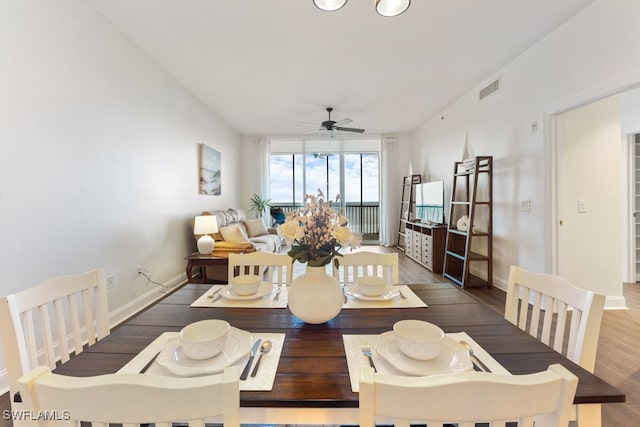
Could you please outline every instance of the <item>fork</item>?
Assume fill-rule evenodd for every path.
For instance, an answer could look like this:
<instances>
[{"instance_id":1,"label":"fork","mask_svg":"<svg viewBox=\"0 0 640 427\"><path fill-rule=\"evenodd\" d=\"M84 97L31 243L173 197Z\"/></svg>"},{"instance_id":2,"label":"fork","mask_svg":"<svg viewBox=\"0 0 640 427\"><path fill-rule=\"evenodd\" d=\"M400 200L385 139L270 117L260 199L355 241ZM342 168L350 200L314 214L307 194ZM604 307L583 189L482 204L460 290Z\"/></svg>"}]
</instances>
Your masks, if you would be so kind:
<instances>
[{"instance_id":1,"label":"fork","mask_svg":"<svg viewBox=\"0 0 640 427\"><path fill-rule=\"evenodd\" d=\"M373 361L371 351L368 342L365 341L361 343L361 350L364 355L368 358L370 366L374 369L374 372L378 372Z\"/></svg>"}]
</instances>

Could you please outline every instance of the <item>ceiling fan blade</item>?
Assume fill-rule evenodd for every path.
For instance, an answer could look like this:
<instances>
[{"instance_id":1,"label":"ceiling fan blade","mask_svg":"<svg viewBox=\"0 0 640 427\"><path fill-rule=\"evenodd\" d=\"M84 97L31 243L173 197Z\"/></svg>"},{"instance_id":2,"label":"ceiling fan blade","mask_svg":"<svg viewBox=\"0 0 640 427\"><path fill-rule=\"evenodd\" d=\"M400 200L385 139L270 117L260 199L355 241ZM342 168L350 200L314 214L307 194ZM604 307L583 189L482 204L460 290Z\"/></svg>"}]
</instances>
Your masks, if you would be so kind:
<instances>
[{"instance_id":1,"label":"ceiling fan blade","mask_svg":"<svg viewBox=\"0 0 640 427\"><path fill-rule=\"evenodd\" d=\"M336 130L349 132L364 133L365 131L364 129L354 128L341 127L335 126L334 129Z\"/></svg>"},{"instance_id":2,"label":"ceiling fan blade","mask_svg":"<svg viewBox=\"0 0 640 427\"><path fill-rule=\"evenodd\" d=\"M318 127L316 126L321 126L317 123L308 122L304 121L301 121L300 124L305 124L312 125Z\"/></svg>"},{"instance_id":3,"label":"ceiling fan blade","mask_svg":"<svg viewBox=\"0 0 640 427\"><path fill-rule=\"evenodd\" d=\"M321 129L317 129L309 131L303 133L303 135L312 134L323 132L326 132L326 129L324 128L319 128Z\"/></svg>"},{"instance_id":4,"label":"ceiling fan blade","mask_svg":"<svg viewBox=\"0 0 640 427\"><path fill-rule=\"evenodd\" d=\"M341 126L346 125L352 123L352 120L348 118L345 118L335 123L334 126Z\"/></svg>"}]
</instances>

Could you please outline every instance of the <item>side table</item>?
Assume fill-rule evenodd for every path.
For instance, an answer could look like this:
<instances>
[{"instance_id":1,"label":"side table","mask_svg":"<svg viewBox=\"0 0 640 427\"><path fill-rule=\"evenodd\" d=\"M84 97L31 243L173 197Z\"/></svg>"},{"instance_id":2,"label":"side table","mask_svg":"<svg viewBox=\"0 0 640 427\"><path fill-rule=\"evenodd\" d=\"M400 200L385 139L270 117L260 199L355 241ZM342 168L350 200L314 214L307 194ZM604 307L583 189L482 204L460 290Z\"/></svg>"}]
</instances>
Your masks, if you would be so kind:
<instances>
[{"instance_id":1,"label":"side table","mask_svg":"<svg viewBox=\"0 0 640 427\"><path fill-rule=\"evenodd\" d=\"M192 272L193 268L198 267L200 270L200 274L205 284L207 282L206 271L205 267L214 266L220 268L220 267L224 268L224 276L225 278L228 267L228 258L223 256L205 255L196 252L185 258L187 261L186 273L189 283L193 283L193 276ZM225 283L228 281L215 280L214 283Z\"/></svg>"}]
</instances>

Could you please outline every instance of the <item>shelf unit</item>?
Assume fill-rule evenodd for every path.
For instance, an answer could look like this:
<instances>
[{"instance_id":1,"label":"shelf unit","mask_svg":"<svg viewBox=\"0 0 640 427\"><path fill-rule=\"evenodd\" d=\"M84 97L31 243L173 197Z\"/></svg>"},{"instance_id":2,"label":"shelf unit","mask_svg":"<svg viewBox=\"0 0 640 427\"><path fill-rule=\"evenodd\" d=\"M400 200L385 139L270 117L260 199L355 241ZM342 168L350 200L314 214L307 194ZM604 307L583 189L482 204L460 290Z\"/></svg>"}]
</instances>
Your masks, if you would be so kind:
<instances>
[{"instance_id":1,"label":"shelf unit","mask_svg":"<svg viewBox=\"0 0 640 427\"><path fill-rule=\"evenodd\" d=\"M441 274L443 270L443 266L445 249L446 234L447 228L443 225L431 225L424 223L407 222L405 224L405 238L406 244L405 251L405 255L422 265L434 273Z\"/></svg>"},{"instance_id":2,"label":"shelf unit","mask_svg":"<svg viewBox=\"0 0 640 427\"><path fill-rule=\"evenodd\" d=\"M415 185L421 183L421 175L413 174L403 178L401 202L400 205L400 211L397 248L403 251L405 250L406 242L406 238L405 234L407 222L413 219L415 208Z\"/></svg>"},{"instance_id":3,"label":"shelf unit","mask_svg":"<svg viewBox=\"0 0 640 427\"><path fill-rule=\"evenodd\" d=\"M492 232L493 214L492 195L493 191L492 174L492 156L477 156L472 165L461 162L455 162L445 250L444 269L444 276L462 287L492 287L492 251L493 243ZM458 229L457 222L464 215L468 216L467 229Z\"/></svg>"}]
</instances>

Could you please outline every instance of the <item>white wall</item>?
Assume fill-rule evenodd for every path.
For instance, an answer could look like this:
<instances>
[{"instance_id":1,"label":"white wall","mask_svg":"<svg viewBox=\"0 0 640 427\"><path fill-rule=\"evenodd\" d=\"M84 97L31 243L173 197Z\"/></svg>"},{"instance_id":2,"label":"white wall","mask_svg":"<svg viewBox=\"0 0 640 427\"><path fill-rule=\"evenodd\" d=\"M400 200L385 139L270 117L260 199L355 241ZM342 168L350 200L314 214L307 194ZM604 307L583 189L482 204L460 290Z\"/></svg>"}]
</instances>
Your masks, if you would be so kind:
<instances>
[{"instance_id":1,"label":"white wall","mask_svg":"<svg viewBox=\"0 0 640 427\"><path fill-rule=\"evenodd\" d=\"M240 155L240 136L188 92L84 2L79 0L3 0L0 4L0 155L0 295L25 289L48 277L82 272L98 267L115 276L116 287L108 292L110 309L116 318L122 318L143 303L160 295L157 287L136 276L136 265L142 265L151 272L154 282L177 284L184 277L185 257L196 248L189 223L200 211L235 206L238 202L239 185L236 176ZM198 194L198 143L205 143L222 152L222 196L202 196ZM0 375L5 365L0 355Z\"/></svg>"},{"instance_id":2,"label":"white wall","mask_svg":"<svg viewBox=\"0 0 640 427\"><path fill-rule=\"evenodd\" d=\"M442 176L450 190L453 162L461 158L466 131L476 155L494 155L494 283L500 287L506 283L509 265L515 264L537 271L550 271L550 225L546 220L550 208L547 204L547 183L549 167L545 162L544 114L561 105L577 104L598 92L609 90L617 84L640 75L640 40L634 32L636 18L640 15L640 2L633 0L597 0L513 61L487 78L436 117L432 118L415 132L412 157L420 164L424 172L436 177ZM478 102L478 91L497 77L501 77L502 90ZM615 276L606 291L607 295L621 295L622 285ZM520 201L531 201L531 212L521 212ZM612 206L611 218L622 218L615 213L622 207ZM532 131L534 121L538 130Z\"/></svg>"}]
</instances>

